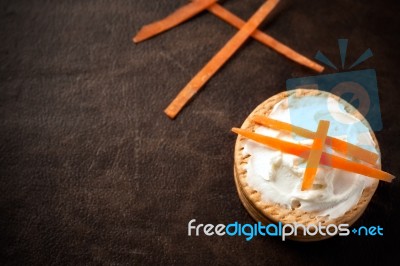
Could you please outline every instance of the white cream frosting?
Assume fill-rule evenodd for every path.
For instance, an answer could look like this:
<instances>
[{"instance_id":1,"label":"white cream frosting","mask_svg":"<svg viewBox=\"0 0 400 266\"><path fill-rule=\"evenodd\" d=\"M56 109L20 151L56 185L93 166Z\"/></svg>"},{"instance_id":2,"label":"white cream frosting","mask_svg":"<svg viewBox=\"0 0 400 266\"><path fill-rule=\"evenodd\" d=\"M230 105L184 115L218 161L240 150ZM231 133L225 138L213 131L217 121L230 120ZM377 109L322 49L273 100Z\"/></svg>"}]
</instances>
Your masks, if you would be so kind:
<instances>
[{"instance_id":1,"label":"white cream frosting","mask_svg":"<svg viewBox=\"0 0 400 266\"><path fill-rule=\"evenodd\" d=\"M298 208L305 211L317 211L319 216L328 216L333 219L341 216L359 201L364 188L372 185L372 179L365 176L325 166L319 165L312 189L302 191L301 186L306 165L306 160L297 156L286 154L250 140L247 140L244 145L244 153L251 155L248 162L244 167L247 171L247 181L250 187L260 192L263 201L279 203L289 208ZM328 135L335 137L377 153L373 139L369 132L369 129L354 116L346 112L342 103L330 97L320 96L307 96L297 97L293 94L288 98L284 99L275 105L268 117L315 131L321 119L330 121ZM303 138L284 131L279 131L261 126L256 129L256 133L281 139L287 141L311 146L312 140ZM325 151L341 156L345 155L335 153L330 147L325 146Z\"/></svg>"}]
</instances>

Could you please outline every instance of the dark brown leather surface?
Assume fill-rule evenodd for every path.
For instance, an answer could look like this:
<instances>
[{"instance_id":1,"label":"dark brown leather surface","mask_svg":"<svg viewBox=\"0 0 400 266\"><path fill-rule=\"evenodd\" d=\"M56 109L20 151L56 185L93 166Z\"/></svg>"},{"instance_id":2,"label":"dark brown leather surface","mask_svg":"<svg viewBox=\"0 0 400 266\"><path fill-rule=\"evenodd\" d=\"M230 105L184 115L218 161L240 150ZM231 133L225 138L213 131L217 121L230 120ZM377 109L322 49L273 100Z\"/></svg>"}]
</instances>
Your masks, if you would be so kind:
<instances>
[{"instance_id":1,"label":"dark brown leather surface","mask_svg":"<svg viewBox=\"0 0 400 266\"><path fill-rule=\"evenodd\" d=\"M187 237L187 223L194 218L200 223L254 222L238 200L233 179L233 150L235 135L229 132L231 127L240 125L250 111L267 98L285 89L285 82L288 78L315 75L315 73L288 60L253 40L249 41L216 75L173 122L161 112L190 79L235 32L233 28L206 12L179 27L138 45L132 43L131 38L143 25L165 16L186 2L162 0L104 1L21 1L1 1L0 8L0 165L0 235L2 264L37 265L59 264L76 265L199 264L239 264L243 265L272 264L294 265L299 264L383 263L398 257L397 247L390 244L391 240L399 240L399 216L400 196L398 179L391 184L381 183L367 210L356 225L381 225L384 229L384 237L337 237L318 243L283 242L276 238L258 237L247 243L243 237ZM339 65L338 38L349 38L348 62L352 62L368 47L375 55L357 68L376 68L384 129L377 133L382 153L383 168L396 176L400 175L399 76L399 4L395 1L302 1L287 1L275 17L260 28L311 58L319 49ZM228 0L223 5L244 18L248 18L261 4L261 0ZM335 73L328 68L325 73Z\"/></svg>"}]
</instances>

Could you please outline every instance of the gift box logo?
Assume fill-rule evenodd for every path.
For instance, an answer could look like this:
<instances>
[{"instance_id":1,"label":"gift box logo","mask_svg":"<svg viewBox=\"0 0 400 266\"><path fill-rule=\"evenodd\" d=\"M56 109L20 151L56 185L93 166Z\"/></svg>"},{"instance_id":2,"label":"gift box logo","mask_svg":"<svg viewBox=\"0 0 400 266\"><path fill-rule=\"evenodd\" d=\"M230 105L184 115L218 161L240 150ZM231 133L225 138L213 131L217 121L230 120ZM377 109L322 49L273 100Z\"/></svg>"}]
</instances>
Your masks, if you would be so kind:
<instances>
[{"instance_id":1,"label":"gift box logo","mask_svg":"<svg viewBox=\"0 0 400 266\"><path fill-rule=\"evenodd\" d=\"M313 76L289 79L286 82L287 90L302 88L317 89L332 93L342 98L351 104L367 119L371 126L372 130L379 131L382 129L382 124L379 101L376 73L375 69L360 70ZM348 39L338 39L342 68L345 69L345 62ZM347 69L350 70L372 56L372 52L369 48ZM314 58L335 69L337 68L328 58L319 51ZM293 116L291 115L291 120L295 119L303 119L303 121L291 121L295 124L302 124L306 123L305 118Z\"/></svg>"}]
</instances>

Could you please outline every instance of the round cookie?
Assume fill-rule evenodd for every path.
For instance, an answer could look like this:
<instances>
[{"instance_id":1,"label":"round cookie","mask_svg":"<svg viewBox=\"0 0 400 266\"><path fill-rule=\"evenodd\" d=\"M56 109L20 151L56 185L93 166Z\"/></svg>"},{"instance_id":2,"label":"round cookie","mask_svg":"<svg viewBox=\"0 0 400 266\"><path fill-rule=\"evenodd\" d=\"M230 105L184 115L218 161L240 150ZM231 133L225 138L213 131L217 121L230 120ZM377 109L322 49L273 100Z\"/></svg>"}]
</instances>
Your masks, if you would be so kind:
<instances>
[{"instance_id":1,"label":"round cookie","mask_svg":"<svg viewBox=\"0 0 400 266\"><path fill-rule=\"evenodd\" d=\"M375 178L372 185L364 189L358 203L349 210L343 215L334 219L327 217L321 217L315 212L302 210L297 208L291 209L273 202L263 202L261 199L261 194L247 184L247 172L245 167L251 155L243 153L245 138L239 135L236 141L234 155L234 177L239 197L244 206L252 217L256 220L265 224L282 222L282 224L292 224L297 223L305 225L322 223L321 225L326 226L330 224L347 224L352 225L363 213L377 188L379 181ZM254 131L258 125L251 120L256 115L268 116L271 112L274 105L290 95L295 94L294 97L315 96L322 95L328 97L332 97L344 105L347 112L358 118L368 128L376 146L378 153L379 149L378 143L374 134L365 118L351 105L344 100L330 93L317 90L301 89L286 91L273 96L262 103L248 116L241 127L243 129ZM313 236L309 235L304 236L300 226L297 236L291 236L290 239L302 241L313 241L325 239L331 237L330 235L320 235L319 233ZM380 158L377 163L376 167L380 169Z\"/></svg>"}]
</instances>

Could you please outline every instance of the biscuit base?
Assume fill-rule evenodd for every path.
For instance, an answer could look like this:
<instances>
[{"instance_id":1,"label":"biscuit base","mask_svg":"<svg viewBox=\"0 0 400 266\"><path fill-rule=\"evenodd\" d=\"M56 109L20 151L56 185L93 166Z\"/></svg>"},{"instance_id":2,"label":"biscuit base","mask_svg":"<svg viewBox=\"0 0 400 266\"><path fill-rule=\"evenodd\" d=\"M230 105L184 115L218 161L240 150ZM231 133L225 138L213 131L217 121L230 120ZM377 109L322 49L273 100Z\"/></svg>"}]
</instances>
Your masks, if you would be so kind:
<instances>
[{"instance_id":1,"label":"biscuit base","mask_svg":"<svg viewBox=\"0 0 400 266\"><path fill-rule=\"evenodd\" d=\"M261 194L247 184L247 172L243 166L247 164L248 158L251 156L243 154L243 145L246 138L239 135L235 143L234 162L234 177L237 190L240 199L243 205L255 221L259 221L265 225L272 223L292 224L297 223L307 225L320 223L324 226L331 224L348 224L350 226L362 215L375 192L380 180L374 179L372 185L364 189L358 203L355 205L343 215L334 219L318 216L317 212L304 211L299 209L289 209L284 206L271 202L263 202L261 199ZM335 99L340 102L345 106L346 111L357 117L361 121L370 129L370 133L376 145L376 149L379 151L378 143L374 134L365 118L351 105L342 99L330 93L317 90L301 89L286 91L273 96L262 103L248 116L240 128L253 131L259 126L252 121L253 115L259 115L268 116L272 110L273 106L282 100L292 94L297 94L294 96L299 97L324 94ZM305 234L299 227L298 234L288 237L288 239L300 241L316 241L326 239L333 236L317 234L313 236ZM380 169L380 162L375 166Z\"/></svg>"}]
</instances>

